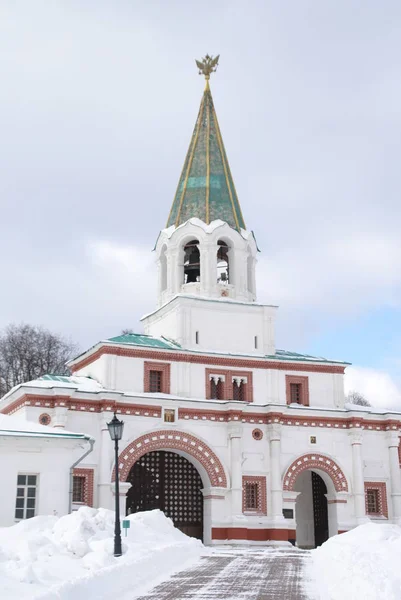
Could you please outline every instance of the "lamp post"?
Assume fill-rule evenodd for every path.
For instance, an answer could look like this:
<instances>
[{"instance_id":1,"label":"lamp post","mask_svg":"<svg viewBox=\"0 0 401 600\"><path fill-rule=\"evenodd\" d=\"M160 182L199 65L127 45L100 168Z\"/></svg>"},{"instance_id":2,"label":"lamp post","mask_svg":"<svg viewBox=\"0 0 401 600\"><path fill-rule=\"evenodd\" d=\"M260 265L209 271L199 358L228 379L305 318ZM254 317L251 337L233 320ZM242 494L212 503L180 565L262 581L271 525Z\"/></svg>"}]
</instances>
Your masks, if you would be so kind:
<instances>
[{"instance_id":1,"label":"lamp post","mask_svg":"<svg viewBox=\"0 0 401 600\"><path fill-rule=\"evenodd\" d=\"M121 439L123 434L124 422L118 419L115 412L113 419L107 425L111 439L114 441L115 445L115 526L114 549L114 556L117 557L122 556L121 528L120 523L119 489L118 457L118 443Z\"/></svg>"}]
</instances>

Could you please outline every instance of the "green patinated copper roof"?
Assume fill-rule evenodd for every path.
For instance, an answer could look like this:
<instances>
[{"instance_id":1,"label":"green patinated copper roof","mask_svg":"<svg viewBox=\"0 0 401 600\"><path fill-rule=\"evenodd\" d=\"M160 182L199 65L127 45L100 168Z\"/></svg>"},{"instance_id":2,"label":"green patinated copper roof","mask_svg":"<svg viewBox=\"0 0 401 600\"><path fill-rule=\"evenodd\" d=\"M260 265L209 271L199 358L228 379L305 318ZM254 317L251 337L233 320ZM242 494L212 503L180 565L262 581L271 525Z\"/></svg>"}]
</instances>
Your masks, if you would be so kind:
<instances>
[{"instance_id":1,"label":"green patinated copper roof","mask_svg":"<svg viewBox=\"0 0 401 600\"><path fill-rule=\"evenodd\" d=\"M164 337L158 338L150 335L130 333L110 338L106 341L136 346L149 347L164 349L175 350L179 349L185 352L187 350L174 341ZM189 352L204 354L224 354L228 356L247 356L257 358L266 358L272 360L302 362L312 362L342 364L350 364L343 361L333 360L327 359L323 357L319 357L282 350L277 349L275 355L250 355L234 353L216 352L206 350L200 351L192 349Z\"/></svg>"},{"instance_id":2,"label":"green patinated copper roof","mask_svg":"<svg viewBox=\"0 0 401 600\"><path fill-rule=\"evenodd\" d=\"M174 225L178 226L193 217L197 217L207 224L215 220L219 219L227 223L236 230L245 229L245 225L230 169L221 135L210 89L207 82L201 103L199 113L168 220L167 227Z\"/></svg>"},{"instance_id":3,"label":"green patinated copper roof","mask_svg":"<svg viewBox=\"0 0 401 600\"><path fill-rule=\"evenodd\" d=\"M111 338L110 337L107 341L124 344L129 344L137 346L141 346L158 348L167 349L175 349L180 348L180 345L173 341L163 337L159 338L143 334L128 333Z\"/></svg>"}]
</instances>

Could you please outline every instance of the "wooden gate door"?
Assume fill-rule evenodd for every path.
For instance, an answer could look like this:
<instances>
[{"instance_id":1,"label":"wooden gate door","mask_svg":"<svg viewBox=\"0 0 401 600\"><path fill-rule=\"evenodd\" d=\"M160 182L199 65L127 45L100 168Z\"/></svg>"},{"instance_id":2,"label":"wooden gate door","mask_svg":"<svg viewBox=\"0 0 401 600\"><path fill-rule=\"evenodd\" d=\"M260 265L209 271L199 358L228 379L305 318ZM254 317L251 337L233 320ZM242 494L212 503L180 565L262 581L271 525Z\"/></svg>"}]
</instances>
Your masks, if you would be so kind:
<instances>
[{"instance_id":1,"label":"wooden gate door","mask_svg":"<svg viewBox=\"0 0 401 600\"><path fill-rule=\"evenodd\" d=\"M319 546L327 540L329 536L328 533L328 518L327 499L325 495L327 492L326 486L322 478L316 473L312 471L312 487L313 505L314 523L315 547Z\"/></svg>"},{"instance_id":2,"label":"wooden gate door","mask_svg":"<svg viewBox=\"0 0 401 600\"><path fill-rule=\"evenodd\" d=\"M202 481L195 467L185 458L172 452L162 451L154 451L146 454L137 461L132 468L127 479L132 485L127 495L127 514L159 508L173 520L175 526L187 535L201 539L203 535L203 496L201 491L203 487Z\"/></svg>"}]
</instances>

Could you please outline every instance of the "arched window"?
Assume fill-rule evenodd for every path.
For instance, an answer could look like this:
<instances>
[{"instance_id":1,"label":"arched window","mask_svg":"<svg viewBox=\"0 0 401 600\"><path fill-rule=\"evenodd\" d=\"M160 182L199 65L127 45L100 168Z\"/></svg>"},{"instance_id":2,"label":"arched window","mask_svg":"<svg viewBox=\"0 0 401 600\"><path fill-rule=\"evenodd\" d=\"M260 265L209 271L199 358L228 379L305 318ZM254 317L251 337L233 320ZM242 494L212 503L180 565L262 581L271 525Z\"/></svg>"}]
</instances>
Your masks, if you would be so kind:
<instances>
[{"instance_id":1,"label":"arched window","mask_svg":"<svg viewBox=\"0 0 401 600\"><path fill-rule=\"evenodd\" d=\"M254 284L253 269L254 265L253 258L251 254L248 254L247 261L247 287L249 292L253 294L255 293Z\"/></svg>"},{"instance_id":2,"label":"arched window","mask_svg":"<svg viewBox=\"0 0 401 600\"><path fill-rule=\"evenodd\" d=\"M192 240L184 246L184 283L191 283L200 281L200 263L199 240Z\"/></svg>"},{"instance_id":3,"label":"arched window","mask_svg":"<svg viewBox=\"0 0 401 600\"><path fill-rule=\"evenodd\" d=\"M228 255L229 247L224 241L218 240L217 261L217 281L220 283L229 283L229 259Z\"/></svg>"},{"instance_id":4,"label":"arched window","mask_svg":"<svg viewBox=\"0 0 401 600\"><path fill-rule=\"evenodd\" d=\"M167 264L166 251L166 247L165 245L162 249L160 256L160 262L161 276L160 274L161 290L162 292L166 290L167 286Z\"/></svg>"}]
</instances>

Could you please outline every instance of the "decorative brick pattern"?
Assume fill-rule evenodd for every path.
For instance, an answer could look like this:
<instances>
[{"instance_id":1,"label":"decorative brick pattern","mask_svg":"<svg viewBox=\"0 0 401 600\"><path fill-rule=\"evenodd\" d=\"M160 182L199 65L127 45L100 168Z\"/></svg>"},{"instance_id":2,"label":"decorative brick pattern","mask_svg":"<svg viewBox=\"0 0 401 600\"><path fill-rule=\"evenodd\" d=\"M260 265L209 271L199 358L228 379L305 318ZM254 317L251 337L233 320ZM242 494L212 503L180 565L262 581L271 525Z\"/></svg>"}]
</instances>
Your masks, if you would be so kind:
<instances>
[{"instance_id":1,"label":"decorative brick pattern","mask_svg":"<svg viewBox=\"0 0 401 600\"><path fill-rule=\"evenodd\" d=\"M243 513L249 514L266 515L267 513L266 485L266 476L242 476L242 507ZM256 484L257 488L257 509L251 509L247 508L246 496L247 490L247 484Z\"/></svg>"},{"instance_id":2,"label":"decorative brick pattern","mask_svg":"<svg viewBox=\"0 0 401 600\"><path fill-rule=\"evenodd\" d=\"M170 394L170 384L171 374L170 376L171 367L170 363L166 363L149 361L144 361L144 392L150 392L150 371L162 371L161 389L161 393L166 394Z\"/></svg>"},{"instance_id":3,"label":"decorative brick pattern","mask_svg":"<svg viewBox=\"0 0 401 600\"><path fill-rule=\"evenodd\" d=\"M312 453L310 454L305 454L294 461L287 470L284 477L283 490L286 491L293 491L295 482L299 474L306 470L310 470L317 469L325 472L331 477L336 491L341 492L339 491L348 492L348 484L345 475L335 461L321 454Z\"/></svg>"},{"instance_id":4,"label":"decorative brick pattern","mask_svg":"<svg viewBox=\"0 0 401 600\"><path fill-rule=\"evenodd\" d=\"M299 384L301 392L300 399L300 404L305 406L309 406L309 381L307 376L298 376L286 375L286 399L287 405L291 404L291 384Z\"/></svg>"},{"instance_id":5,"label":"decorative brick pattern","mask_svg":"<svg viewBox=\"0 0 401 600\"><path fill-rule=\"evenodd\" d=\"M259 428L255 428L252 432L252 436L255 440L260 441L263 437L263 433Z\"/></svg>"},{"instance_id":6,"label":"decorative brick pattern","mask_svg":"<svg viewBox=\"0 0 401 600\"><path fill-rule=\"evenodd\" d=\"M5 414L12 414L24 406L28 406L46 408L53 408L59 406L65 407L72 411L100 413L103 412L116 412L123 415L129 415L151 417L161 417L161 406L141 405L115 401L111 400L84 400L67 396L61 400L57 397L42 396L27 394L5 408L1 412Z\"/></svg>"},{"instance_id":7,"label":"decorative brick pattern","mask_svg":"<svg viewBox=\"0 0 401 600\"><path fill-rule=\"evenodd\" d=\"M364 486L365 488L365 504L366 514L371 517L383 517L388 518L388 506L387 497L386 482L365 482ZM378 513L369 513L368 510L367 490L378 490Z\"/></svg>"},{"instance_id":8,"label":"decorative brick pattern","mask_svg":"<svg viewBox=\"0 0 401 600\"><path fill-rule=\"evenodd\" d=\"M81 477L85 479L84 488L84 502L81 504L91 507L93 507L94 487L94 469L86 468L75 468L73 471L73 476ZM73 503L76 504L80 504L82 503Z\"/></svg>"},{"instance_id":9,"label":"decorative brick pattern","mask_svg":"<svg viewBox=\"0 0 401 600\"><path fill-rule=\"evenodd\" d=\"M39 417L38 422L42 425L48 425L51 423L51 419L50 415L46 413L42 413Z\"/></svg>"},{"instance_id":10,"label":"decorative brick pattern","mask_svg":"<svg viewBox=\"0 0 401 600\"><path fill-rule=\"evenodd\" d=\"M169 449L183 451L197 459L202 465L206 471L209 477L211 486L216 487L227 487L227 478L222 463L209 446L194 436L181 431L167 430L161 430L139 437L128 445L119 456L119 473L121 481L126 481L132 467L139 458L150 451ZM115 480L115 470L113 470L112 480Z\"/></svg>"},{"instance_id":11,"label":"decorative brick pattern","mask_svg":"<svg viewBox=\"0 0 401 600\"><path fill-rule=\"evenodd\" d=\"M181 351L157 351L153 349L125 348L119 348L105 345L89 356L72 366L71 371L75 373L96 360L103 355L111 355L137 358L152 359L161 361L180 362L227 367L235 369L273 369L289 371L326 373L336 373L343 374L346 366L338 365L312 364L308 363L278 361L271 359L233 358L212 356L193 354L186 354Z\"/></svg>"},{"instance_id":12,"label":"decorative brick pattern","mask_svg":"<svg viewBox=\"0 0 401 600\"><path fill-rule=\"evenodd\" d=\"M221 382L223 393L222 400L233 400L234 396L233 390L235 383L233 382L233 378L242 378L246 380L244 384L244 402L253 402L253 382L252 371L240 371L216 369L207 368L205 371L205 388L206 392L205 394L207 399L211 399L211 375L220 376L225 380Z\"/></svg>"},{"instance_id":13,"label":"decorative brick pattern","mask_svg":"<svg viewBox=\"0 0 401 600\"><path fill-rule=\"evenodd\" d=\"M237 421L244 423L264 424L279 423L284 426L343 429L358 428L376 431L395 431L401 429L401 422L393 419L367 419L360 417L348 417L345 412L343 417L330 417L294 415L285 414L281 412L270 412L269 408L265 413L248 412L246 407L241 406L237 411L225 410L178 408L178 418L185 420L206 420L222 422ZM85 400L69 396L43 396L31 394L26 394L0 411L5 414L13 414L24 406L30 406L50 409L56 406L62 406L74 411L99 413L106 412L145 417L160 418L162 413L161 407L153 405L141 405L109 400Z\"/></svg>"}]
</instances>

